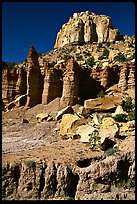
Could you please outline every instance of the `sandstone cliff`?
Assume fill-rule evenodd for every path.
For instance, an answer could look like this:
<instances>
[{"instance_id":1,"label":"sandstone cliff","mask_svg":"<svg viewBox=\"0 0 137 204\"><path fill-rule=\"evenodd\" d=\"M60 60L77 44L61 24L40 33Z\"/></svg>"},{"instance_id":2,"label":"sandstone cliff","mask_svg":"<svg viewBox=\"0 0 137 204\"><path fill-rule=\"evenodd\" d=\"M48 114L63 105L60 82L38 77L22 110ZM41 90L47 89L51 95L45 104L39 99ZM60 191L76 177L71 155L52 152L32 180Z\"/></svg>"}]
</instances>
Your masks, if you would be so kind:
<instances>
[{"instance_id":1,"label":"sandstone cliff","mask_svg":"<svg viewBox=\"0 0 137 204\"><path fill-rule=\"evenodd\" d=\"M87 12L75 13L74 13L72 17L70 17L69 21L65 24L63 25L61 29L57 35L56 42L54 48L58 48L68 44L77 44L82 45L86 43L101 42L105 42L107 41L112 42L118 39L120 35L120 33L118 29L113 29L111 19L109 16L101 15L96 15L96 14L92 12L86 11Z\"/></svg>"}]
</instances>

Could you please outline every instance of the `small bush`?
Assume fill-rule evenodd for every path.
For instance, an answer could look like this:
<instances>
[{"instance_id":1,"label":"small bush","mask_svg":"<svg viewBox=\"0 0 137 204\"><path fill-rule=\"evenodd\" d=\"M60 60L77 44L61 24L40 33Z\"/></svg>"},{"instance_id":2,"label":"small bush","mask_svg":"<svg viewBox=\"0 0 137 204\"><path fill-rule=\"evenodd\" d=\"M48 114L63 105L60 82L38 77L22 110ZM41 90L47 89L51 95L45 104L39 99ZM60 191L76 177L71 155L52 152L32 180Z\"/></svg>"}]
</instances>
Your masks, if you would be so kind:
<instances>
[{"instance_id":1,"label":"small bush","mask_svg":"<svg viewBox=\"0 0 137 204\"><path fill-rule=\"evenodd\" d=\"M51 67L55 67L53 66L57 63L55 61L51 61L50 63L49 61L49 66Z\"/></svg>"},{"instance_id":2,"label":"small bush","mask_svg":"<svg viewBox=\"0 0 137 204\"><path fill-rule=\"evenodd\" d=\"M130 121L135 120L135 108L133 111L129 112L127 116L127 120Z\"/></svg>"},{"instance_id":3,"label":"small bush","mask_svg":"<svg viewBox=\"0 0 137 204\"><path fill-rule=\"evenodd\" d=\"M126 61L126 59L124 55L125 54L119 53L118 54L118 55L114 57L114 60L117 61L122 62Z\"/></svg>"},{"instance_id":4,"label":"small bush","mask_svg":"<svg viewBox=\"0 0 137 204\"><path fill-rule=\"evenodd\" d=\"M86 56L91 56L91 53L89 52L83 51L83 54Z\"/></svg>"},{"instance_id":5,"label":"small bush","mask_svg":"<svg viewBox=\"0 0 137 204\"><path fill-rule=\"evenodd\" d=\"M92 147L93 149L96 145L100 144L100 138L98 130L94 130L91 134L90 136L89 143Z\"/></svg>"},{"instance_id":6,"label":"small bush","mask_svg":"<svg viewBox=\"0 0 137 204\"><path fill-rule=\"evenodd\" d=\"M126 112L128 112L133 111L131 110L135 107L134 106L132 102L132 98L129 96L128 96L125 101L124 107L123 107Z\"/></svg>"},{"instance_id":7,"label":"small bush","mask_svg":"<svg viewBox=\"0 0 137 204\"><path fill-rule=\"evenodd\" d=\"M109 54L109 50L108 50L105 48L104 47L103 54L99 57L99 61L100 60L108 58Z\"/></svg>"},{"instance_id":8,"label":"small bush","mask_svg":"<svg viewBox=\"0 0 137 204\"><path fill-rule=\"evenodd\" d=\"M98 43L97 48L101 48L102 47L102 43L100 43L102 42Z\"/></svg>"},{"instance_id":9,"label":"small bush","mask_svg":"<svg viewBox=\"0 0 137 204\"><path fill-rule=\"evenodd\" d=\"M90 57L92 58L89 58L86 62L88 65L92 67L94 64L95 66L94 57Z\"/></svg>"},{"instance_id":10,"label":"small bush","mask_svg":"<svg viewBox=\"0 0 137 204\"><path fill-rule=\"evenodd\" d=\"M76 58L78 61L82 60L83 59L82 55L77 55Z\"/></svg>"},{"instance_id":11,"label":"small bush","mask_svg":"<svg viewBox=\"0 0 137 204\"><path fill-rule=\"evenodd\" d=\"M110 42L107 42L105 43L108 48L110 46Z\"/></svg>"},{"instance_id":12,"label":"small bush","mask_svg":"<svg viewBox=\"0 0 137 204\"><path fill-rule=\"evenodd\" d=\"M125 114L118 114L112 117L116 122L127 122L127 115Z\"/></svg>"},{"instance_id":13,"label":"small bush","mask_svg":"<svg viewBox=\"0 0 137 204\"><path fill-rule=\"evenodd\" d=\"M103 90L102 90L100 90L97 95L98 98L106 96L105 95Z\"/></svg>"}]
</instances>

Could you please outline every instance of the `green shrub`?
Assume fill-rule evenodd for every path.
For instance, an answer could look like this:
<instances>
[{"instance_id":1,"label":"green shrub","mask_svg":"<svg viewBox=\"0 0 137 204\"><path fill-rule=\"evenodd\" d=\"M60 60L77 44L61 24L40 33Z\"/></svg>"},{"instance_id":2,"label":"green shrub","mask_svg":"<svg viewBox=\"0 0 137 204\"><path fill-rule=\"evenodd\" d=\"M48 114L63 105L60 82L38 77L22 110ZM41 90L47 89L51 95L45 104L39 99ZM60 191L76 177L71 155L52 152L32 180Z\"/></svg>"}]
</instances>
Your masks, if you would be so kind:
<instances>
[{"instance_id":1,"label":"green shrub","mask_svg":"<svg viewBox=\"0 0 137 204\"><path fill-rule=\"evenodd\" d=\"M132 102L132 98L129 96L128 96L125 101L123 109L127 112L133 111L131 110L134 108L134 104Z\"/></svg>"},{"instance_id":2,"label":"green shrub","mask_svg":"<svg viewBox=\"0 0 137 204\"><path fill-rule=\"evenodd\" d=\"M82 55L77 55L76 58L78 61L82 60L83 59Z\"/></svg>"},{"instance_id":3,"label":"green shrub","mask_svg":"<svg viewBox=\"0 0 137 204\"><path fill-rule=\"evenodd\" d=\"M100 144L100 138L98 130L94 130L90 135L89 143L92 147L93 149L96 145Z\"/></svg>"},{"instance_id":4,"label":"green shrub","mask_svg":"<svg viewBox=\"0 0 137 204\"><path fill-rule=\"evenodd\" d=\"M127 116L127 120L130 121L135 120L135 108L133 111L129 112Z\"/></svg>"},{"instance_id":5,"label":"green shrub","mask_svg":"<svg viewBox=\"0 0 137 204\"><path fill-rule=\"evenodd\" d=\"M86 56L91 56L91 53L89 52L83 51L83 54Z\"/></svg>"},{"instance_id":6,"label":"green shrub","mask_svg":"<svg viewBox=\"0 0 137 204\"><path fill-rule=\"evenodd\" d=\"M101 48L102 47L102 43L100 41L97 46L97 48Z\"/></svg>"},{"instance_id":7,"label":"green shrub","mask_svg":"<svg viewBox=\"0 0 137 204\"><path fill-rule=\"evenodd\" d=\"M98 98L106 96L105 95L103 90L102 90L100 90L97 95Z\"/></svg>"},{"instance_id":8,"label":"green shrub","mask_svg":"<svg viewBox=\"0 0 137 204\"><path fill-rule=\"evenodd\" d=\"M118 114L112 117L116 122L127 122L127 115L125 114Z\"/></svg>"},{"instance_id":9,"label":"green shrub","mask_svg":"<svg viewBox=\"0 0 137 204\"><path fill-rule=\"evenodd\" d=\"M95 65L94 57L90 57L86 62L88 65L92 67L94 65Z\"/></svg>"},{"instance_id":10,"label":"green shrub","mask_svg":"<svg viewBox=\"0 0 137 204\"><path fill-rule=\"evenodd\" d=\"M105 43L108 48L110 46L110 42L107 42Z\"/></svg>"},{"instance_id":11,"label":"green shrub","mask_svg":"<svg viewBox=\"0 0 137 204\"><path fill-rule=\"evenodd\" d=\"M125 54L119 53L118 54L118 55L114 57L114 60L117 61L122 62L126 61L126 59L124 55Z\"/></svg>"},{"instance_id":12,"label":"green shrub","mask_svg":"<svg viewBox=\"0 0 137 204\"><path fill-rule=\"evenodd\" d=\"M103 54L99 57L99 61L100 60L108 58L109 54L109 50L108 50L105 48L104 47Z\"/></svg>"},{"instance_id":13,"label":"green shrub","mask_svg":"<svg viewBox=\"0 0 137 204\"><path fill-rule=\"evenodd\" d=\"M51 61L50 63L49 61L49 66L51 67L55 67L53 66L57 63L55 61Z\"/></svg>"}]
</instances>

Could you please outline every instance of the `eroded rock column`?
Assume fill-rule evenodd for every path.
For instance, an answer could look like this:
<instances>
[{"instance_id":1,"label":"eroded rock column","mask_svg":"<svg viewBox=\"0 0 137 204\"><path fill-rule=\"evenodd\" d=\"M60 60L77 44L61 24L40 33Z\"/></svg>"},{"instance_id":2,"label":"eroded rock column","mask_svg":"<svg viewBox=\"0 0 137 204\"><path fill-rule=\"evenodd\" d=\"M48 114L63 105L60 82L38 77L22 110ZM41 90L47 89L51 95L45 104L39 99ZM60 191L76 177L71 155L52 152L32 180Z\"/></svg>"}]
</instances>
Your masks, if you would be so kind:
<instances>
[{"instance_id":1,"label":"eroded rock column","mask_svg":"<svg viewBox=\"0 0 137 204\"><path fill-rule=\"evenodd\" d=\"M122 89L121 90L121 91L125 91L127 88L127 83L128 69L128 64L124 64L124 65L120 67L120 72L119 79L118 88Z\"/></svg>"},{"instance_id":2,"label":"eroded rock column","mask_svg":"<svg viewBox=\"0 0 137 204\"><path fill-rule=\"evenodd\" d=\"M79 86L78 77L78 69L79 67L77 63L75 62L73 57L69 59L68 59L66 67L66 71L64 72L63 83L63 91L60 103L61 106L73 105L77 103L78 99L78 84Z\"/></svg>"},{"instance_id":3,"label":"eroded rock column","mask_svg":"<svg viewBox=\"0 0 137 204\"><path fill-rule=\"evenodd\" d=\"M27 62L28 62L27 77L27 106L32 107L40 103L41 103L42 91L42 84L41 80L42 78L40 68L39 66L38 55L34 47L32 46L28 55Z\"/></svg>"}]
</instances>

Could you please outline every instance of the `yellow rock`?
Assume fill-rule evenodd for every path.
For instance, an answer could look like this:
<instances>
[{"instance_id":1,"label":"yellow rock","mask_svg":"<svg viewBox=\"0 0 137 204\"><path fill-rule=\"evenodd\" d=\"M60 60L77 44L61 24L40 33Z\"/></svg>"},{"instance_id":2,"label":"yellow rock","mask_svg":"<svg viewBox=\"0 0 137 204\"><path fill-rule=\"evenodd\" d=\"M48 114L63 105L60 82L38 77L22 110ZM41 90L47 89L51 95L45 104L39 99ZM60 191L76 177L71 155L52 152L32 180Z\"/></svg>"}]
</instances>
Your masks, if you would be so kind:
<instances>
[{"instance_id":1,"label":"yellow rock","mask_svg":"<svg viewBox=\"0 0 137 204\"><path fill-rule=\"evenodd\" d=\"M40 113L36 115L36 120L37 118L38 122L42 122L43 120L48 118L49 116L49 115L44 113Z\"/></svg>"},{"instance_id":2,"label":"yellow rock","mask_svg":"<svg viewBox=\"0 0 137 204\"><path fill-rule=\"evenodd\" d=\"M80 122L80 118L78 116L71 114L64 114L62 118L62 120L60 124L60 135L64 136L65 135L69 137L70 137L74 135L76 131L78 126L79 126Z\"/></svg>"},{"instance_id":3,"label":"yellow rock","mask_svg":"<svg viewBox=\"0 0 137 204\"><path fill-rule=\"evenodd\" d=\"M110 131L114 133L111 135L114 135L114 137L117 137L119 132L119 128L116 122L113 118L109 117L104 118L102 120L102 124L100 125L100 129Z\"/></svg>"}]
</instances>

